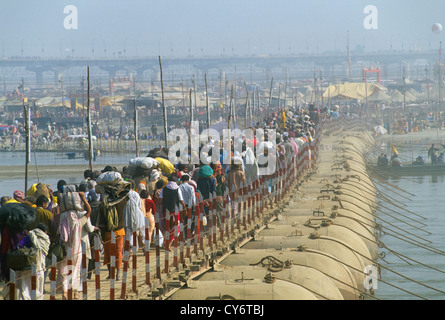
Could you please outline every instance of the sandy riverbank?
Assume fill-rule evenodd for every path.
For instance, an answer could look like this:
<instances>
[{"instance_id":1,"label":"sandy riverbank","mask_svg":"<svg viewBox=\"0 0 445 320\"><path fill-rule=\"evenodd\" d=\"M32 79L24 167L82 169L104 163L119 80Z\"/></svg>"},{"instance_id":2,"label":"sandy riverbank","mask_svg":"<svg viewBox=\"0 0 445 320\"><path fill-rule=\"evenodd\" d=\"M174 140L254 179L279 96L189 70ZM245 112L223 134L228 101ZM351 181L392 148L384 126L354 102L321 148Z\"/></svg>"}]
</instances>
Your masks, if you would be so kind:
<instances>
[{"instance_id":1,"label":"sandy riverbank","mask_svg":"<svg viewBox=\"0 0 445 320\"><path fill-rule=\"evenodd\" d=\"M408 143L412 141L416 141L421 140L425 141L425 143L434 143L434 142L438 143L445 140L445 130L431 129L427 129L429 130L425 130L418 132L413 132L405 134L388 134L380 135L376 137L376 141L383 141L389 143Z\"/></svg>"}]
</instances>

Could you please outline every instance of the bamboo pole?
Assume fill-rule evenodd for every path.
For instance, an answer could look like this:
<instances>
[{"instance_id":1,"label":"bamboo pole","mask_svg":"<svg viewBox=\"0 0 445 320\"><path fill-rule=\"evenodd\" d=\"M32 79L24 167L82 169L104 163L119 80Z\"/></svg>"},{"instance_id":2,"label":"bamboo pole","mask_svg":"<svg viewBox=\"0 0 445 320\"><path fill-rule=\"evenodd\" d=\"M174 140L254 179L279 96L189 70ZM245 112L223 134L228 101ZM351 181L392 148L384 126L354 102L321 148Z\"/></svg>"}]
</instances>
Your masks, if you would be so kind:
<instances>
[{"instance_id":1,"label":"bamboo pole","mask_svg":"<svg viewBox=\"0 0 445 320\"><path fill-rule=\"evenodd\" d=\"M185 101L184 86L183 79L181 76L181 88L183 99L183 106L185 109Z\"/></svg>"},{"instance_id":2,"label":"bamboo pole","mask_svg":"<svg viewBox=\"0 0 445 320\"><path fill-rule=\"evenodd\" d=\"M228 125L228 129L227 146L228 153L226 161L230 164L231 158L231 124L232 120L233 96L233 85L231 88L231 93L229 105ZM223 141L223 143L227 143L225 142Z\"/></svg>"},{"instance_id":3,"label":"bamboo pole","mask_svg":"<svg viewBox=\"0 0 445 320\"><path fill-rule=\"evenodd\" d=\"M260 107L261 109L260 101L261 99L259 90L257 87L257 122L260 122L260 118L262 121L264 118L264 112L261 112Z\"/></svg>"},{"instance_id":4,"label":"bamboo pole","mask_svg":"<svg viewBox=\"0 0 445 320\"><path fill-rule=\"evenodd\" d=\"M194 117L193 107L192 94L192 89L190 89L190 116L189 133L189 139L190 153L189 151L190 156L190 160L191 162L192 150L192 125Z\"/></svg>"},{"instance_id":5,"label":"bamboo pole","mask_svg":"<svg viewBox=\"0 0 445 320\"><path fill-rule=\"evenodd\" d=\"M268 117L272 116L271 115L271 101L272 97L273 83L273 78L272 76L271 83L269 97L268 113Z\"/></svg>"},{"instance_id":6,"label":"bamboo pole","mask_svg":"<svg viewBox=\"0 0 445 320\"><path fill-rule=\"evenodd\" d=\"M101 265L100 248L100 241L98 237L94 237L94 251L95 271L95 288L96 300L101 300L101 290L100 269ZM54 276L54 281L55 279L55 274ZM53 264L54 266L54 261Z\"/></svg>"},{"instance_id":7,"label":"bamboo pole","mask_svg":"<svg viewBox=\"0 0 445 320\"><path fill-rule=\"evenodd\" d=\"M134 129L135 141L136 153L136 157L139 157L139 151L138 136L137 131L138 133L138 122L137 107L136 98L133 100L134 104Z\"/></svg>"},{"instance_id":8,"label":"bamboo pole","mask_svg":"<svg viewBox=\"0 0 445 320\"><path fill-rule=\"evenodd\" d=\"M110 268L110 278L109 276L110 284L110 300L115 300L115 286L116 266L116 251L117 253L116 246L116 237L114 232L111 232L111 247Z\"/></svg>"},{"instance_id":9,"label":"bamboo pole","mask_svg":"<svg viewBox=\"0 0 445 320\"><path fill-rule=\"evenodd\" d=\"M167 114L166 109L164 95L163 78L162 65L161 58L159 55L160 74L161 85L162 99L163 112L164 130L164 140L165 148L168 148L167 129Z\"/></svg>"},{"instance_id":10,"label":"bamboo pole","mask_svg":"<svg viewBox=\"0 0 445 320\"><path fill-rule=\"evenodd\" d=\"M92 160L93 150L92 140L91 123L90 101L90 66L88 66L87 71L87 121L87 125L89 148L89 170L93 170Z\"/></svg>"},{"instance_id":11,"label":"bamboo pole","mask_svg":"<svg viewBox=\"0 0 445 320\"><path fill-rule=\"evenodd\" d=\"M28 189L29 167L30 159L30 114L28 106L24 105L24 119L26 130L26 149L25 170L25 193Z\"/></svg>"},{"instance_id":12,"label":"bamboo pole","mask_svg":"<svg viewBox=\"0 0 445 320\"><path fill-rule=\"evenodd\" d=\"M206 97L206 102L207 118L207 126L209 130L210 128L211 121L210 118L209 105L208 88L207 81L207 77L205 73L205 81Z\"/></svg>"},{"instance_id":13,"label":"bamboo pole","mask_svg":"<svg viewBox=\"0 0 445 320\"><path fill-rule=\"evenodd\" d=\"M82 260L81 264L82 268L81 274L82 292L82 298L83 300L87 300L88 296L88 287L87 282L88 270L86 254L86 244L85 242L81 242L82 252Z\"/></svg>"},{"instance_id":14,"label":"bamboo pole","mask_svg":"<svg viewBox=\"0 0 445 320\"><path fill-rule=\"evenodd\" d=\"M442 45L442 41L440 41L439 57L438 66L438 83L439 101L439 107L441 104L441 99L442 101L441 92L442 77L441 66L441 61ZM440 110L439 111L440 113Z\"/></svg>"},{"instance_id":15,"label":"bamboo pole","mask_svg":"<svg viewBox=\"0 0 445 320\"><path fill-rule=\"evenodd\" d=\"M9 270L10 274L9 289L10 300L12 301L16 300L16 274L14 270L10 269Z\"/></svg>"},{"instance_id":16,"label":"bamboo pole","mask_svg":"<svg viewBox=\"0 0 445 320\"><path fill-rule=\"evenodd\" d=\"M195 104L197 104L197 98L196 94L197 90L197 86L195 76L193 73L192 84L193 82L194 98Z\"/></svg>"},{"instance_id":17,"label":"bamboo pole","mask_svg":"<svg viewBox=\"0 0 445 320\"><path fill-rule=\"evenodd\" d=\"M256 98L255 88L253 91L252 105L250 111L251 109L251 118L252 126L255 126L255 107L256 101L255 96Z\"/></svg>"},{"instance_id":18,"label":"bamboo pole","mask_svg":"<svg viewBox=\"0 0 445 320\"><path fill-rule=\"evenodd\" d=\"M249 95L247 87L247 85L245 82L244 84L246 92L246 97L245 114L245 130L248 126L248 103Z\"/></svg>"},{"instance_id":19,"label":"bamboo pole","mask_svg":"<svg viewBox=\"0 0 445 320\"><path fill-rule=\"evenodd\" d=\"M284 110L286 109L287 97L287 83L286 81L284 92L285 96L284 94Z\"/></svg>"},{"instance_id":20,"label":"bamboo pole","mask_svg":"<svg viewBox=\"0 0 445 320\"><path fill-rule=\"evenodd\" d=\"M150 267L150 242L149 223L148 218L145 218L145 230L144 228L145 234L145 244L144 242L145 248L145 269L146 275L145 284L150 287L151 283L150 278L151 278Z\"/></svg>"},{"instance_id":21,"label":"bamboo pole","mask_svg":"<svg viewBox=\"0 0 445 320\"><path fill-rule=\"evenodd\" d=\"M126 234L125 236L124 245L123 266L122 280L121 289L121 294L120 298L125 300L127 289L127 282L128 272L129 260L130 252L129 254L130 248L130 239L131 235L130 234Z\"/></svg>"},{"instance_id":22,"label":"bamboo pole","mask_svg":"<svg viewBox=\"0 0 445 320\"><path fill-rule=\"evenodd\" d=\"M233 108L233 85L231 88L231 93L229 107L228 125L229 134L229 138L230 138L230 134L231 124Z\"/></svg>"},{"instance_id":23,"label":"bamboo pole","mask_svg":"<svg viewBox=\"0 0 445 320\"><path fill-rule=\"evenodd\" d=\"M236 71L236 67L235 65L234 74L234 87L233 102L233 106L232 113L233 111L232 118L234 125L236 124L237 120L236 114L237 102L236 95L237 97L237 80Z\"/></svg>"},{"instance_id":24,"label":"bamboo pole","mask_svg":"<svg viewBox=\"0 0 445 320\"><path fill-rule=\"evenodd\" d=\"M51 265L49 270L50 272L49 276L50 280L50 300L56 300L56 282L57 272L56 268L57 260L56 256L53 254L51 254Z\"/></svg>"},{"instance_id":25,"label":"bamboo pole","mask_svg":"<svg viewBox=\"0 0 445 320\"><path fill-rule=\"evenodd\" d=\"M138 241L137 235L136 231L133 231L132 236L133 238L132 249L132 290L133 292L137 292L137 253L138 245L137 247Z\"/></svg>"}]
</instances>

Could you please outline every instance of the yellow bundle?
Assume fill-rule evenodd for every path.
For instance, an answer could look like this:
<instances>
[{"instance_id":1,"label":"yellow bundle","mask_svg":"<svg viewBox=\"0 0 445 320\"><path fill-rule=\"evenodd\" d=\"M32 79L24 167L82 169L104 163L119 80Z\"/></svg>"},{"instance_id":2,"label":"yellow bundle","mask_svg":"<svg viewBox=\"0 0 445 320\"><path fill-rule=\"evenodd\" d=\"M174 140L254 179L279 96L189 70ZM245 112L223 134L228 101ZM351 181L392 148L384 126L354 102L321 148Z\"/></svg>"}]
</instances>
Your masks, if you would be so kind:
<instances>
[{"instance_id":1,"label":"yellow bundle","mask_svg":"<svg viewBox=\"0 0 445 320\"><path fill-rule=\"evenodd\" d=\"M27 197L30 196L34 196L35 191L36 193L37 187L36 189L37 184L33 184L26 192L25 194Z\"/></svg>"},{"instance_id":2,"label":"yellow bundle","mask_svg":"<svg viewBox=\"0 0 445 320\"><path fill-rule=\"evenodd\" d=\"M162 158L159 157L154 159L159 162L158 168L166 175L168 176L174 172L175 171L175 167L174 166L169 160Z\"/></svg>"}]
</instances>

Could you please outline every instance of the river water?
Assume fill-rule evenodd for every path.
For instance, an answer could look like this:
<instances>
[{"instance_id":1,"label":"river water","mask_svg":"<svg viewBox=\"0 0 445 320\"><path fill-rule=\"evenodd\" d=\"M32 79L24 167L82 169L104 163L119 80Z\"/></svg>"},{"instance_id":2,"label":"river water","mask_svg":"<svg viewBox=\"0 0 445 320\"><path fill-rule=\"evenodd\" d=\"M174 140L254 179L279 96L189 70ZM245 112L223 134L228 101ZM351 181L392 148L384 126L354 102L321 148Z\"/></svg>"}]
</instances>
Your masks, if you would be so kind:
<instances>
[{"instance_id":1,"label":"river water","mask_svg":"<svg viewBox=\"0 0 445 320\"><path fill-rule=\"evenodd\" d=\"M69 159L66 152L32 152L30 156L31 159L30 166L41 165L85 165L87 168L89 163L84 157L83 152L75 152L75 159ZM109 153L95 157L94 166L105 166L109 164L128 164L129 160L135 157L134 153L126 152L113 154ZM25 165L25 153L21 150L16 152L0 152L0 165L16 165L21 164Z\"/></svg>"},{"instance_id":2,"label":"river water","mask_svg":"<svg viewBox=\"0 0 445 320\"><path fill-rule=\"evenodd\" d=\"M441 175L434 175L399 177L388 177L386 181L394 186L388 190L388 186L379 181L380 185L380 191L384 194L392 197L393 205L383 201L378 211L378 221L388 233L382 235L380 239L392 252L384 248L379 249L386 254L380 262L382 266L381 272L382 280L378 282L378 288L375 292L377 297L381 299L445 299L445 214L445 173Z\"/></svg>"},{"instance_id":3,"label":"river water","mask_svg":"<svg viewBox=\"0 0 445 320\"><path fill-rule=\"evenodd\" d=\"M390 187L381 180L375 180L376 184L384 195L390 197L393 204L382 202L377 214L377 221L383 225L385 233L381 234L380 239L392 252L384 248L379 248L380 252L386 254L380 260L381 266L381 281L377 282L378 286L375 291L375 297L382 300L433 299L445 299L445 252L445 233L445 174L436 176L416 176L399 178L387 177L385 181L395 187ZM69 160L61 154L37 153L36 158L32 157L31 166L35 165L35 160L40 164L54 165L83 164L88 168L88 161L82 158ZM12 195L14 190L24 190L24 178L18 178L10 179L6 176L0 176L0 195ZM83 170L76 174L64 174L62 171L58 177L41 177L41 182L49 184L55 189L59 179L63 179L70 183L79 183L83 178ZM105 156L98 157L94 166L101 169L108 164L127 164L133 155ZM2 152L0 156L0 165L15 165L24 163L23 153ZM37 182L37 178L28 182L29 186Z\"/></svg>"},{"instance_id":4,"label":"river water","mask_svg":"<svg viewBox=\"0 0 445 320\"><path fill-rule=\"evenodd\" d=\"M50 185L55 191L58 180L62 179L70 183L80 183L83 179L83 171L89 168L89 161L84 158L82 153L76 153L75 159L68 159L67 153L45 152L37 152L31 154L29 166L31 168L42 166L64 166L77 165L84 166L84 170L79 170L78 174L66 173L61 169L60 175L56 176L52 175L47 177L41 176L40 181ZM113 165L121 169L123 165L128 165L130 159L135 158L134 154L127 153L125 154L111 154L101 155L97 157L93 164L94 169L102 170L107 165ZM7 195L12 196L13 190L24 190L25 184L25 175L23 172L23 178L17 178L11 179L6 176L0 176L0 196ZM0 166L4 165L7 166L23 164L23 168L25 168L25 152L0 152ZM28 181L28 186L39 182L39 178L31 177Z\"/></svg>"}]
</instances>

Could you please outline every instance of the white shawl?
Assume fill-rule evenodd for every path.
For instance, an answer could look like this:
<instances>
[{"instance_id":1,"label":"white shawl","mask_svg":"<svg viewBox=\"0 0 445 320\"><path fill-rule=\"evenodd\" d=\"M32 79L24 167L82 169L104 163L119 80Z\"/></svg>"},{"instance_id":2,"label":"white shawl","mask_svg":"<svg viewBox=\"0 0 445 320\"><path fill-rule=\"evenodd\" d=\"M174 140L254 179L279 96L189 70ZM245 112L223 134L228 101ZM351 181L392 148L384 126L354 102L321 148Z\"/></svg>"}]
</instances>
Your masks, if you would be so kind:
<instances>
[{"instance_id":1,"label":"white shawl","mask_svg":"<svg viewBox=\"0 0 445 320\"><path fill-rule=\"evenodd\" d=\"M128 194L128 200L125 207L123 212L124 220L124 224L125 228L131 232L139 231L138 230L145 227L145 217L142 211L141 203L141 199L138 193L132 190L130 190Z\"/></svg>"},{"instance_id":2,"label":"white shawl","mask_svg":"<svg viewBox=\"0 0 445 320\"><path fill-rule=\"evenodd\" d=\"M48 252L50 244L50 240L48 235L43 231L37 228L32 230L31 230L28 235L31 241L35 248L36 248L42 252L44 256L46 256Z\"/></svg>"}]
</instances>

